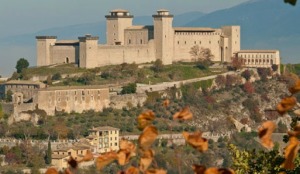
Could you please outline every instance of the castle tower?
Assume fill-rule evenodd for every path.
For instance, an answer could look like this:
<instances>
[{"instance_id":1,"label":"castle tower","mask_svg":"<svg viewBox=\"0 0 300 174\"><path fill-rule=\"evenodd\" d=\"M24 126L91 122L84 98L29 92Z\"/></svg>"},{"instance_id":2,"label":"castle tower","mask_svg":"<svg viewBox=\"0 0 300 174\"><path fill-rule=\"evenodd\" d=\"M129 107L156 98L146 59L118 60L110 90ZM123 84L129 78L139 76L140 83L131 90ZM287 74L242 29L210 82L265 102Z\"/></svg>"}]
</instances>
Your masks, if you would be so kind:
<instances>
[{"instance_id":1,"label":"castle tower","mask_svg":"<svg viewBox=\"0 0 300 174\"><path fill-rule=\"evenodd\" d=\"M110 11L110 15L106 15L106 32L107 44L110 45L123 45L124 43L124 30L132 25L133 16L126 10L118 9Z\"/></svg>"},{"instance_id":2,"label":"castle tower","mask_svg":"<svg viewBox=\"0 0 300 174\"><path fill-rule=\"evenodd\" d=\"M238 51L240 51L240 26L224 26L223 28L222 26L222 31L228 40L227 44L224 49L223 47L224 55L224 59L222 59L226 62L231 62L231 58L232 58L234 53Z\"/></svg>"},{"instance_id":3,"label":"castle tower","mask_svg":"<svg viewBox=\"0 0 300 174\"><path fill-rule=\"evenodd\" d=\"M36 52L37 60L37 66L45 66L50 65L52 64L51 57L51 45L52 47L55 43L57 38L56 36L36 36L37 44L37 54Z\"/></svg>"},{"instance_id":4,"label":"castle tower","mask_svg":"<svg viewBox=\"0 0 300 174\"><path fill-rule=\"evenodd\" d=\"M172 64L173 56L173 51L174 47L173 43L174 37L174 31L172 25L173 17L174 16L170 14L168 10L161 9L163 10L157 10L157 14L153 15L154 23L154 36L156 53L156 59L158 59L162 60L163 64Z\"/></svg>"},{"instance_id":5,"label":"castle tower","mask_svg":"<svg viewBox=\"0 0 300 174\"><path fill-rule=\"evenodd\" d=\"M98 43L99 37L96 36L86 35L83 37L79 37L79 67L86 68L93 68L98 66L97 54L98 52Z\"/></svg>"}]
</instances>

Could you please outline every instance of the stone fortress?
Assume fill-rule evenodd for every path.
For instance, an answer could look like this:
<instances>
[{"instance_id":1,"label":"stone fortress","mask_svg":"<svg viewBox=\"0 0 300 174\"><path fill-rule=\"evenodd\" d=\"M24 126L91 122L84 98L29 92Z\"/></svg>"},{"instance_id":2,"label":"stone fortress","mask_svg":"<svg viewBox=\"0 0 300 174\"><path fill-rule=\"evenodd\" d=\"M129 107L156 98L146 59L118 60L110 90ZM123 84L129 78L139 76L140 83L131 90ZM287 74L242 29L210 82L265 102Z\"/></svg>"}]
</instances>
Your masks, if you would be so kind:
<instances>
[{"instance_id":1,"label":"stone fortress","mask_svg":"<svg viewBox=\"0 0 300 174\"><path fill-rule=\"evenodd\" d=\"M214 56L212 61L217 62L231 62L233 57L237 57L243 60L245 67L270 67L275 64L280 66L280 55L278 50L240 50L240 26L226 26L216 29L212 28L188 27L172 27L173 15L167 10L158 10L157 14L153 15L153 25L139 26L132 25L133 17L127 10L118 9L110 11L110 14L106 16L107 28L107 44L98 44L99 37L88 35L78 38L78 40L57 40L55 36L37 36L37 66L45 66L66 63L73 63L80 67L89 68L126 63L135 63L139 64L152 62L158 59L162 60L163 64L171 64L178 61L195 61L190 54L191 48L196 45L205 48L209 48ZM109 107L121 108L130 103L136 106L143 103L146 99L146 94L136 94L124 96L111 94L109 89L98 86L56 87L49 87L39 86L40 83L25 81L9 81L0 85L0 97L4 97L8 90L13 91L13 106L6 107L14 116L16 120L22 119L21 113L29 116L28 111L32 111L38 109L43 110L48 115L55 115L56 111L81 113L88 110L101 111L104 107ZM167 86L163 84L159 89L163 89Z\"/></svg>"},{"instance_id":2,"label":"stone fortress","mask_svg":"<svg viewBox=\"0 0 300 174\"><path fill-rule=\"evenodd\" d=\"M171 64L178 61L193 61L189 51L195 45L205 48L209 48L214 56L213 61L218 62L230 62L235 53L240 52L240 26L225 26L216 29L212 28L190 27L172 27L173 15L167 10L158 10L157 14L153 15L153 25L137 26L132 25L133 17L127 10L117 9L110 11L110 15L106 15L107 33L106 31L107 44L98 44L99 38L95 36L88 35L78 38L78 40L57 40L57 36L37 36L37 66L44 66L65 63L74 63L83 68L92 68L101 66L135 62L138 64L150 62L158 59L162 60L163 64Z\"/></svg>"}]
</instances>

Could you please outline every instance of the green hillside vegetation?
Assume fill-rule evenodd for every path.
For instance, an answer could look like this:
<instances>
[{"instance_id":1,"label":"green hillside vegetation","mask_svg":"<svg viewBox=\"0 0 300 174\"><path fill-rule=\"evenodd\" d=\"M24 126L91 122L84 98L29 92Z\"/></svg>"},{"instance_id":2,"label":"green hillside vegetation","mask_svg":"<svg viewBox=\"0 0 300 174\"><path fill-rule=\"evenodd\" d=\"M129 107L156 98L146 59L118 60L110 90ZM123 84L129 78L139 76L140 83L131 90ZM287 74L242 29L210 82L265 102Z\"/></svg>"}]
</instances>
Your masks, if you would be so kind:
<instances>
[{"instance_id":1,"label":"green hillside vegetation","mask_svg":"<svg viewBox=\"0 0 300 174\"><path fill-rule=\"evenodd\" d=\"M75 85L95 85L118 84L136 83L154 84L164 82L176 81L202 77L216 74L226 72L226 68L221 69L217 69L217 72L214 72L210 69L199 69L196 65L196 63L177 63L170 65L156 65L154 61L154 65L151 64L141 65L140 68L135 64L126 64L126 63L119 65L99 67L100 68L87 69L75 67L73 64L67 64L55 66L49 66L25 69L22 73L22 76L28 79L34 76L48 76L49 78L45 82L51 85L53 81L59 80L59 83L52 84L55 86ZM68 75L64 78L61 78L62 75Z\"/></svg>"}]
</instances>

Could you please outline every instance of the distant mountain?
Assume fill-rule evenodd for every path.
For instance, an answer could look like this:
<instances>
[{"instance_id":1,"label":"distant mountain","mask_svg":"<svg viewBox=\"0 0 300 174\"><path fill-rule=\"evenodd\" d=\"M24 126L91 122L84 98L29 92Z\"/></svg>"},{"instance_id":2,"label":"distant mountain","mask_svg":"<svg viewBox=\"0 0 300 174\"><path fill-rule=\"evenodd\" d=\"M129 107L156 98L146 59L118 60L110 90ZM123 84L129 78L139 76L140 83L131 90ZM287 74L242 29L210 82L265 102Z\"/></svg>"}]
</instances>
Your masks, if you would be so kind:
<instances>
[{"instance_id":1,"label":"distant mountain","mask_svg":"<svg viewBox=\"0 0 300 174\"><path fill-rule=\"evenodd\" d=\"M46 30L39 31L35 33L31 33L22 35L13 36L2 38L0 40L0 44L10 45L12 44L17 45L21 45L26 44L35 45L35 36L40 35L49 35L56 36L60 39L76 39L80 36L84 36L85 34L89 34L96 35L100 37L100 43L106 43L106 21L104 20L93 23L80 24L62 27L46 29ZM174 26L181 26L204 15L204 13L200 12L190 12L174 16ZM137 16L139 17L134 17L133 22L134 25L153 25L153 20L152 16Z\"/></svg>"},{"instance_id":2,"label":"distant mountain","mask_svg":"<svg viewBox=\"0 0 300 174\"><path fill-rule=\"evenodd\" d=\"M298 18L300 15L300 6L291 6L277 0L252 0L234 7L222 10L216 11L198 18L198 19L189 22L184 26L196 26L219 27L225 25L241 25L241 35L242 49L277 49L281 50L282 56L284 62L299 62L298 58L300 47L300 21Z\"/></svg>"}]
</instances>

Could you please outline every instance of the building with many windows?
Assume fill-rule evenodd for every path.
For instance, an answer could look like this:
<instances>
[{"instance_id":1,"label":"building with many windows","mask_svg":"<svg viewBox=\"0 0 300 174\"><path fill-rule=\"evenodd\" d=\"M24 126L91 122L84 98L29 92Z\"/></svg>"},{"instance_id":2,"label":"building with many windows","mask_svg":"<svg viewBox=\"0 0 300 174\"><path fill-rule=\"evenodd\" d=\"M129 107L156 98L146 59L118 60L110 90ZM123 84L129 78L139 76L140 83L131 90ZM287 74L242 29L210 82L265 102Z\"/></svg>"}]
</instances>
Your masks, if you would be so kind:
<instances>
[{"instance_id":1,"label":"building with many windows","mask_svg":"<svg viewBox=\"0 0 300 174\"><path fill-rule=\"evenodd\" d=\"M102 126L104 127L99 127L93 128L91 129L88 137L86 137L90 142L92 146L93 146L97 149L93 150L98 153L102 153L111 151L115 151L119 150L119 129L108 126Z\"/></svg>"}]
</instances>

